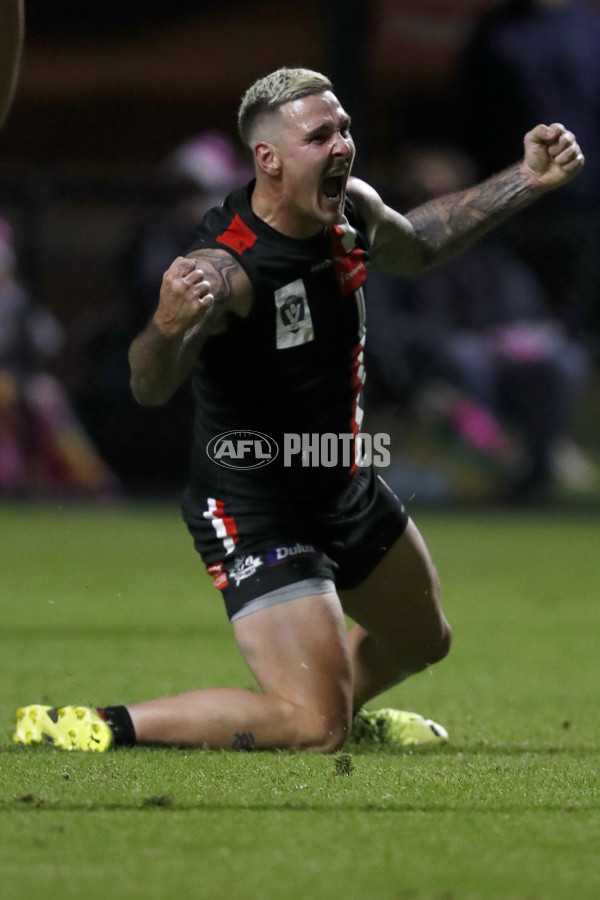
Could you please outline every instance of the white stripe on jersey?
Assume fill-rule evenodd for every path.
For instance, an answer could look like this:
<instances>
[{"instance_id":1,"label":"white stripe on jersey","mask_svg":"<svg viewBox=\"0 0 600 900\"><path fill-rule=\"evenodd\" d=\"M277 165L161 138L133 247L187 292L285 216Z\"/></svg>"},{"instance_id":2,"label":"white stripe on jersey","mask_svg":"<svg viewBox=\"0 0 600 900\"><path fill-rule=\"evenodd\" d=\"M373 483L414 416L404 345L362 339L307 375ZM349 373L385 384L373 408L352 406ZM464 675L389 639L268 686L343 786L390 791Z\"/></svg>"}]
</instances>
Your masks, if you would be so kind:
<instances>
[{"instance_id":1,"label":"white stripe on jersey","mask_svg":"<svg viewBox=\"0 0 600 900\"><path fill-rule=\"evenodd\" d=\"M227 556L235 550L235 541L227 532L226 526L221 512L219 512L216 499L207 497L208 507L203 513L203 517L211 520L212 525L215 530L217 537L221 539Z\"/></svg>"}]
</instances>

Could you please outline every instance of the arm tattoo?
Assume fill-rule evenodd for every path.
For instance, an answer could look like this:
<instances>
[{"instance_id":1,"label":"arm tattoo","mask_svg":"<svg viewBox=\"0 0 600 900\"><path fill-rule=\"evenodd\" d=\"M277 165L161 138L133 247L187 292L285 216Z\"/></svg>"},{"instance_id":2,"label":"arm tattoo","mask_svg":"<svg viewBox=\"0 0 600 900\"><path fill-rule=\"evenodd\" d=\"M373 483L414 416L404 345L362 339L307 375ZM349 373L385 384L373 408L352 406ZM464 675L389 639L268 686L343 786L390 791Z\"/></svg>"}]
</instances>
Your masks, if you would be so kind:
<instances>
[{"instance_id":1,"label":"arm tattoo","mask_svg":"<svg viewBox=\"0 0 600 900\"><path fill-rule=\"evenodd\" d=\"M437 198L418 207L406 215L419 239L430 254L435 255L437 261L468 246L512 213L528 204L536 197L535 191L525 185L518 164L469 189Z\"/></svg>"},{"instance_id":2,"label":"arm tattoo","mask_svg":"<svg viewBox=\"0 0 600 900\"><path fill-rule=\"evenodd\" d=\"M242 733L235 732L232 747L233 750L247 751L251 751L255 749L255 742L253 734L250 732L240 732Z\"/></svg>"},{"instance_id":3,"label":"arm tattoo","mask_svg":"<svg viewBox=\"0 0 600 900\"><path fill-rule=\"evenodd\" d=\"M222 253L210 254L205 250L201 256L196 257L198 266L203 270L207 279L211 283L215 300L224 300L233 294L233 279L240 270L240 265L230 254Z\"/></svg>"}]
</instances>

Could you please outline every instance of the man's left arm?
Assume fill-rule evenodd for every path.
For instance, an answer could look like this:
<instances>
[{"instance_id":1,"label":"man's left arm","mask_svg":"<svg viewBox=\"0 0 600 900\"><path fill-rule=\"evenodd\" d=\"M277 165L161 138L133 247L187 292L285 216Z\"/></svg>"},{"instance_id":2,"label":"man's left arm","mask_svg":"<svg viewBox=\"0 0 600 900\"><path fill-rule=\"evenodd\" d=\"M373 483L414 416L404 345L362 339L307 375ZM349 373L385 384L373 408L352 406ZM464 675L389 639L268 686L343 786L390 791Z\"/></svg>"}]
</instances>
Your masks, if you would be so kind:
<instances>
[{"instance_id":1,"label":"man's left arm","mask_svg":"<svg viewBox=\"0 0 600 900\"><path fill-rule=\"evenodd\" d=\"M523 161L469 189L437 198L418 207L403 216L387 207L370 188L358 189L359 205L370 227L372 243L371 265L374 269L398 275L411 275L444 261L472 244L502 221L546 193L567 183L580 171L584 163L584 157L574 136L562 125L556 123L551 126L539 125L525 136Z\"/></svg>"}]
</instances>

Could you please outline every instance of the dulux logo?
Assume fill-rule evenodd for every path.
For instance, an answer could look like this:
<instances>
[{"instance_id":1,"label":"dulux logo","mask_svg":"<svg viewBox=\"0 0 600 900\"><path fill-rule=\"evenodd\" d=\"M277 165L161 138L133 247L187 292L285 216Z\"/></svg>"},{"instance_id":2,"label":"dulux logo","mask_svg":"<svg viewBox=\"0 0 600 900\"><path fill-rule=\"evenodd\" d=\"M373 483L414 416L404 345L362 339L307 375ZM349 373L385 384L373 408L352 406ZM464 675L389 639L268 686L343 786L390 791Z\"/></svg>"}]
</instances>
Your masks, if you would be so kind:
<instances>
[{"instance_id":1,"label":"dulux logo","mask_svg":"<svg viewBox=\"0 0 600 900\"><path fill-rule=\"evenodd\" d=\"M266 554L267 564L270 566L278 565L293 557L309 555L315 553L315 546L308 544L298 543L280 546L273 549L267 550Z\"/></svg>"},{"instance_id":2,"label":"dulux logo","mask_svg":"<svg viewBox=\"0 0 600 900\"><path fill-rule=\"evenodd\" d=\"M279 452L278 444L266 434L255 431L231 431L222 433L211 439L206 448L206 452L210 459L218 465L230 469L255 469L263 467L274 461Z\"/></svg>"}]
</instances>

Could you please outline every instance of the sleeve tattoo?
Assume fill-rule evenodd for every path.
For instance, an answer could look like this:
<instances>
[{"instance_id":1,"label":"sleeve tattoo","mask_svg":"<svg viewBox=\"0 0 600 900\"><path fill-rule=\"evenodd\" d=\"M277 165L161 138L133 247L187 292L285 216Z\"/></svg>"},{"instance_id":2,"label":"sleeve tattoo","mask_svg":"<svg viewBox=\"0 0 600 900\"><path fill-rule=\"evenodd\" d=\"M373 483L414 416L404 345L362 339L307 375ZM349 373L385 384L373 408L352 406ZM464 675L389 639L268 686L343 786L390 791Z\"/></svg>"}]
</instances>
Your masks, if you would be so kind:
<instances>
[{"instance_id":1,"label":"sleeve tattoo","mask_svg":"<svg viewBox=\"0 0 600 900\"><path fill-rule=\"evenodd\" d=\"M518 164L469 189L432 200L405 214L418 238L432 254L437 254L446 249L450 252L456 252L472 243L513 212L529 203L535 197L535 191L525 185Z\"/></svg>"}]
</instances>

